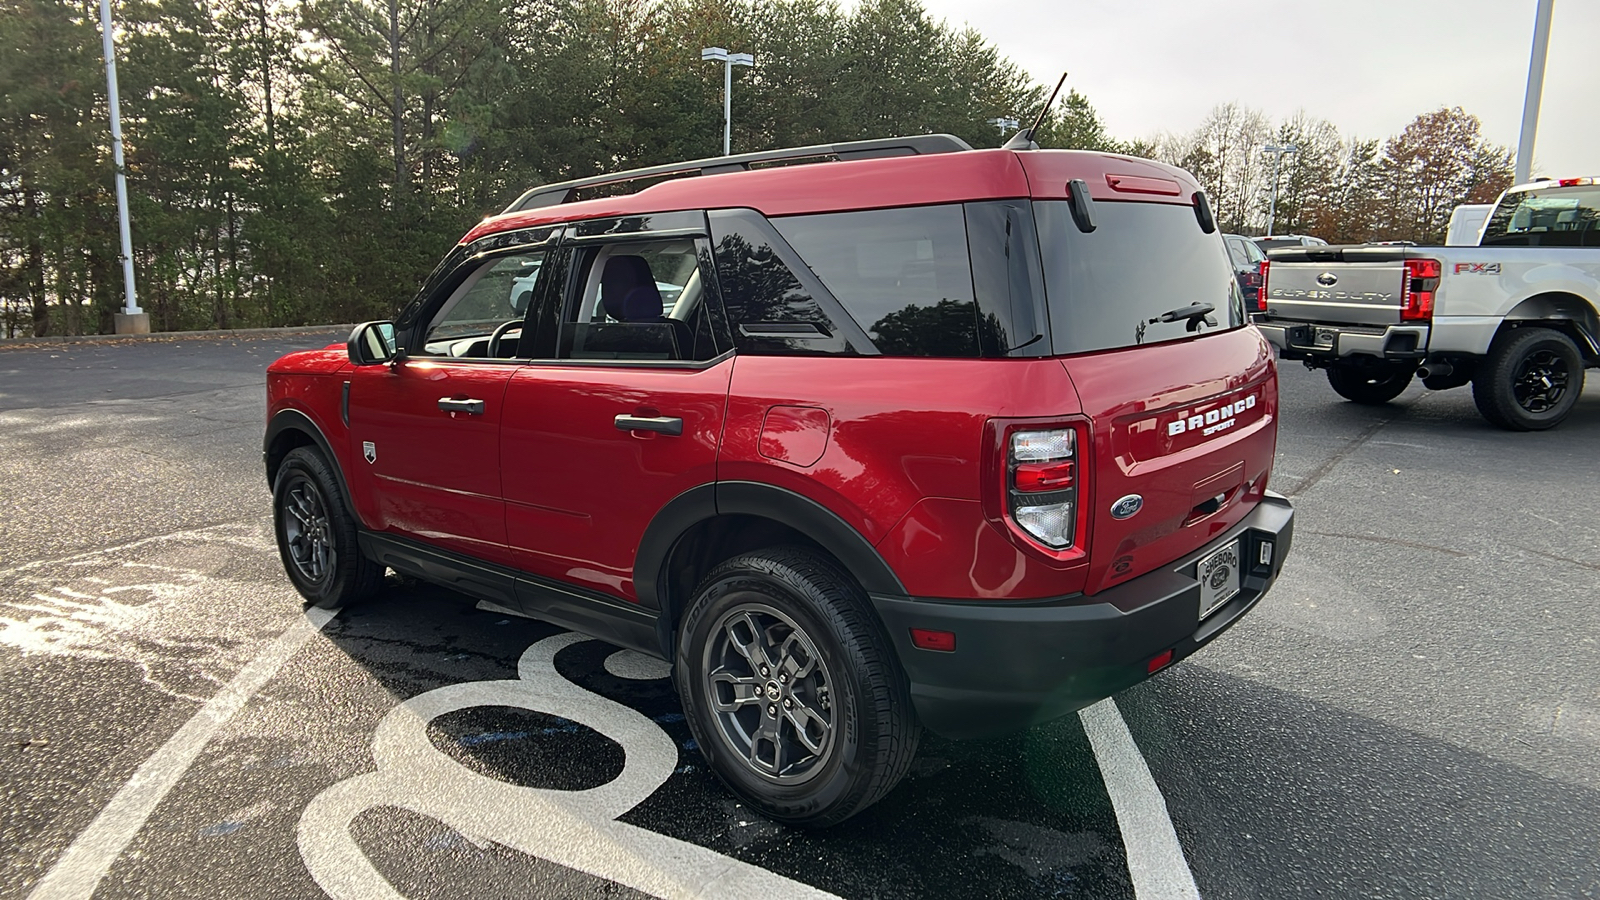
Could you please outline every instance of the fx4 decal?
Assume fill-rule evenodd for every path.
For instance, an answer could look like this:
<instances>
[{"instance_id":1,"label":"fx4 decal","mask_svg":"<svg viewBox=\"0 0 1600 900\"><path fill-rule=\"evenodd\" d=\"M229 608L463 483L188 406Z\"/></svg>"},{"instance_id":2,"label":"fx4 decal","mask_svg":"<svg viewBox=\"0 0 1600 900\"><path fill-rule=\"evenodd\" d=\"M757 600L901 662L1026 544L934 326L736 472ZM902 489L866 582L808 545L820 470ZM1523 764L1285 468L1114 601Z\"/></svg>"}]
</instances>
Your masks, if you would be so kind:
<instances>
[{"instance_id":1,"label":"fx4 decal","mask_svg":"<svg viewBox=\"0 0 1600 900\"><path fill-rule=\"evenodd\" d=\"M1501 274L1501 263L1497 262L1488 263L1462 262L1454 265L1454 274Z\"/></svg>"}]
</instances>

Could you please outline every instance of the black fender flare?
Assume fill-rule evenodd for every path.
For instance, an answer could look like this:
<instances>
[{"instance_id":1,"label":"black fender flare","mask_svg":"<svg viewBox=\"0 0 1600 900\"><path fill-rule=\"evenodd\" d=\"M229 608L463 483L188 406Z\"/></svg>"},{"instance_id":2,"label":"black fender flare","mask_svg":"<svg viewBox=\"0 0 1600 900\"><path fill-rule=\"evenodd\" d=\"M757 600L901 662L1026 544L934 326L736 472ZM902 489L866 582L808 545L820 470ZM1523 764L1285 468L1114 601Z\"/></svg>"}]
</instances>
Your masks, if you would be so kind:
<instances>
[{"instance_id":1,"label":"black fender flare","mask_svg":"<svg viewBox=\"0 0 1600 900\"><path fill-rule=\"evenodd\" d=\"M1600 312L1582 297L1566 292L1536 294L1520 302L1503 317L1506 322L1540 322L1566 324L1577 333L1572 336L1587 347L1579 347L1589 355L1600 355Z\"/></svg>"},{"instance_id":2,"label":"black fender flare","mask_svg":"<svg viewBox=\"0 0 1600 900\"><path fill-rule=\"evenodd\" d=\"M275 414L267 425L262 444L263 462L269 489L272 488L275 473L271 451L278 437L285 431L298 431L306 434L319 449L332 469L346 508L356 515L352 497L343 471L339 456L335 453L320 427L309 416L297 409L284 409Z\"/></svg>"},{"instance_id":3,"label":"black fender flare","mask_svg":"<svg viewBox=\"0 0 1600 900\"><path fill-rule=\"evenodd\" d=\"M827 507L797 492L758 482L730 481L699 485L678 495L655 515L640 541L634 567L635 587L641 605L669 613L664 602L666 564L679 539L695 524L718 515L750 515L774 520L809 537L838 560L869 594L905 595L904 586L866 537Z\"/></svg>"}]
</instances>

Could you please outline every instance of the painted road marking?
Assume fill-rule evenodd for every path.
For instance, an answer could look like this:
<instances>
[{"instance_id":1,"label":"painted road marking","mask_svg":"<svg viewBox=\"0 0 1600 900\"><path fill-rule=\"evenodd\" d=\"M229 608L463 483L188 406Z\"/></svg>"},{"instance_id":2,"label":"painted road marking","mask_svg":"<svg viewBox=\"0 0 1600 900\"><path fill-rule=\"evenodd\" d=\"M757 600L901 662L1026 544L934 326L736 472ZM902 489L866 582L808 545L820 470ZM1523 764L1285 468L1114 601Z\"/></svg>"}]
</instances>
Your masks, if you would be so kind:
<instances>
[{"instance_id":1,"label":"painted road marking","mask_svg":"<svg viewBox=\"0 0 1600 900\"><path fill-rule=\"evenodd\" d=\"M593 639L566 631L530 645L519 661L517 679L460 683L425 692L396 706L379 724L372 744L378 770L334 784L312 800L301 817L297 836L301 856L319 887L337 900L404 900L356 843L349 826L363 811L384 806L405 808L444 823L474 842L489 841L662 898L723 898L776 897L823 900L833 895L715 851L616 820L661 787L678 763L678 748L664 730L637 710L581 687L558 674L553 661L562 648ZM471 771L435 747L427 734L428 722L442 715L477 706L510 706L558 716L591 728L624 747L624 769L614 780L588 790L557 790L513 785ZM647 679L666 677L667 666L646 667L630 655L606 662L607 670L624 678L627 671Z\"/></svg>"},{"instance_id":2,"label":"painted road marking","mask_svg":"<svg viewBox=\"0 0 1600 900\"><path fill-rule=\"evenodd\" d=\"M180 780L209 741L277 671L337 614L335 610L310 609L249 663L139 767L85 831L78 836L29 895L30 900L88 900L118 857L122 854L169 791Z\"/></svg>"},{"instance_id":3,"label":"painted road marking","mask_svg":"<svg viewBox=\"0 0 1600 900\"><path fill-rule=\"evenodd\" d=\"M1165 800L1114 701L1110 697L1080 711L1080 717L1092 747L1115 812L1127 854L1127 863L1137 900L1198 900L1199 892L1172 823Z\"/></svg>"}]
</instances>

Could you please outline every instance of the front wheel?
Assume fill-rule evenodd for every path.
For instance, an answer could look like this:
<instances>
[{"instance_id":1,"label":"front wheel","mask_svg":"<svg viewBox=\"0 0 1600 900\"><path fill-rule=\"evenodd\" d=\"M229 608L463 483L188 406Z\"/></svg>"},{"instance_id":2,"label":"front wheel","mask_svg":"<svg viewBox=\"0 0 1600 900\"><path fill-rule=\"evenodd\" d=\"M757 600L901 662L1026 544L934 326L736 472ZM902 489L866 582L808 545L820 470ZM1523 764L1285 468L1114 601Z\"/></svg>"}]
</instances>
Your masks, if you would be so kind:
<instances>
[{"instance_id":1,"label":"front wheel","mask_svg":"<svg viewBox=\"0 0 1600 900\"><path fill-rule=\"evenodd\" d=\"M751 553L723 562L706 577L683 619L679 633L675 679L691 730L710 767L732 788L768 816L787 823L821 827L839 823L876 802L897 784L912 763L920 732L911 707L908 686L889 643L859 587L829 561L797 547Z\"/></svg>"},{"instance_id":2,"label":"front wheel","mask_svg":"<svg viewBox=\"0 0 1600 900\"><path fill-rule=\"evenodd\" d=\"M321 453L310 447L299 447L286 454L274 479L273 498L275 534L285 570L296 589L309 603L320 608L336 608L357 603L378 592L384 568L362 556L357 543L357 530L353 514L346 508L333 472Z\"/></svg>"},{"instance_id":3,"label":"front wheel","mask_svg":"<svg viewBox=\"0 0 1600 900\"><path fill-rule=\"evenodd\" d=\"M1415 373L1415 366L1403 364L1382 364L1362 365L1345 362L1331 364L1327 371L1328 380L1334 391L1347 400L1364 405L1382 405L1398 397L1410 383Z\"/></svg>"},{"instance_id":4,"label":"front wheel","mask_svg":"<svg viewBox=\"0 0 1600 900\"><path fill-rule=\"evenodd\" d=\"M1541 327L1523 327L1496 340L1484 365L1479 367L1473 383L1474 400L1483 417L1496 426L1513 431L1545 430L1560 424L1571 412L1583 390L1585 373L1583 359L1574 341L1563 332Z\"/></svg>"}]
</instances>

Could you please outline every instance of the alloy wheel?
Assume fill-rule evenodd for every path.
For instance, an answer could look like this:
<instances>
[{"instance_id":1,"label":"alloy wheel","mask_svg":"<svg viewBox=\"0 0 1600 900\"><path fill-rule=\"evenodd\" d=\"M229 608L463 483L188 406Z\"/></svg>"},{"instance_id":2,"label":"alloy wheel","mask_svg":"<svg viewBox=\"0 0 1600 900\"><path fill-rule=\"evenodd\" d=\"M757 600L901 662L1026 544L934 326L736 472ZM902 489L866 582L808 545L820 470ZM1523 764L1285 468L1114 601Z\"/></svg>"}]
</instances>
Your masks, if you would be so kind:
<instances>
[{"instance_id":1,"label":"alloy wheel","mask_svg":"<svg viewBox=\"0 0 1600 900\"><path fill-rule=\"evenodd\" d=\"M1566 393L1570 374L1566 360L1552 350L1542 349L1529 354L1518 367L1513 384L1513 394L1518 404L1528 412L1537 414L1545 412L1555 407Z\"/></svg>"},{"instance_id":2,"label":"alloy wheel","mask_svg":"<svg viewBox=\"0 0 1600 900\"><path fill-rule=\"evenodd\" d=\"M299 478L284 493L283 512L283 526L290 559L302 577L313 584L320 583L332 573L337 563L337 555L326 505L317 487L310 480Z\"/></svg>"},{"instance_id":3,"label":"alloy wheel","mask_svg":"<svg viewBox=\"0 0 1600 900\"><path fill-rule=\"evenodd\" d=\"M809 636L790 617L765 603L751 602L735 606L716 622L702 662L711 707L723 738L755 773L778 784L799 784L820 772L834 750L836 711L831 693L833 681L829 668Z\"/></svg>"}]
</instances>

